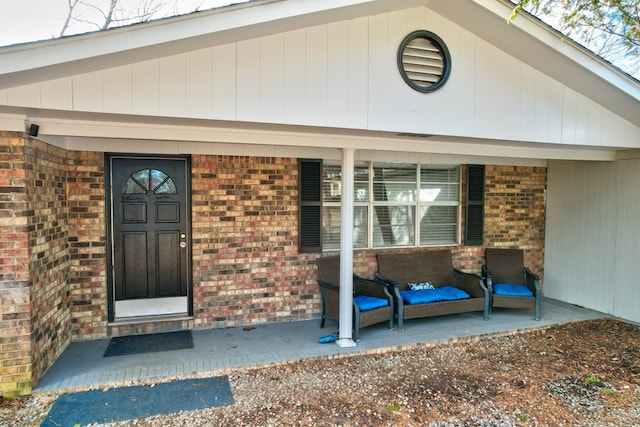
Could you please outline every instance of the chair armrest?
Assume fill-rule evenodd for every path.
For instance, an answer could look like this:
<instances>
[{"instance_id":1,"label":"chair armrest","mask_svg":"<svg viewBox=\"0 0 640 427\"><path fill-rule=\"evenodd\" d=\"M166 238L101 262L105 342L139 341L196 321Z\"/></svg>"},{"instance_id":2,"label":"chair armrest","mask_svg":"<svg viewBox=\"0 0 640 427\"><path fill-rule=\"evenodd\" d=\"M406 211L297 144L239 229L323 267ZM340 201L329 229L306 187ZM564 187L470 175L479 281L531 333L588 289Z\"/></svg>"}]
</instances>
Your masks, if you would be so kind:
<instances>
[{"instance_id":1,"label":"chair armrest","mask_svg":"<svg viewBox=\"0 0 640 427\"><path fill-rule=\"evenodd\" d=\"M353 281L355 294L360 295L366 295L379 298L385 299L392 300L392 296L387 288L387 284L383 282L364 278L355 274L353 276Z\"/></svg>"},{"instance_id":2,"label":"chair armrest","mask_svg":"<svg viewBox=\"0 0 640 427\"><path fill-rule=\"evenodd\" d=\"M380 273L376 272L374 276L375 280L383 283L388 287L393 287L397 288L399 287L399 283L380 274Z\"/></svg>"},{"instance_id":3,"label":"chair armrest","mask_svg":"<svg viewBox=\"0 0 640 427\"><path fill-rule=\"evenodd\" d=\"M540 292L540 279L538 275L532 272L529 268L525 267L524 270L525 285L537 296Z\"/></svg>"},{"instance_id":4,"label":"chair armrest","mask_svg":"<svg viewBox=\"0 0 640 427\"><path fill-rule=\"evenodd\" d=\"M482 275L485 285L487 288L490 294L494 293L493 292L492 279L492 275L486 265L482 265Z\"/></svg>"},{"instance_id":5,"label":"chair armrest","mask_svg":"<svg viewBox=\"0 0 640 427\"><path fill-rule=\"evenodd\" d=\"M454 272L456 279L458 287L466 292L473 297L485 298L489 298L490 295L482 277L478 274L465 272L454 267Z\"/></svg>"},{"instance_id":6,"label":"chair armrest","mask_svg":"<svg viewBox=\"0 0 640 427\"><path fill-rule=\"evenodd\" d=\"M327 290L332 291L339 291L339 286L334 285L320 279L317 279L317 282L320 287Z\"/></svg>"}]
</instances>

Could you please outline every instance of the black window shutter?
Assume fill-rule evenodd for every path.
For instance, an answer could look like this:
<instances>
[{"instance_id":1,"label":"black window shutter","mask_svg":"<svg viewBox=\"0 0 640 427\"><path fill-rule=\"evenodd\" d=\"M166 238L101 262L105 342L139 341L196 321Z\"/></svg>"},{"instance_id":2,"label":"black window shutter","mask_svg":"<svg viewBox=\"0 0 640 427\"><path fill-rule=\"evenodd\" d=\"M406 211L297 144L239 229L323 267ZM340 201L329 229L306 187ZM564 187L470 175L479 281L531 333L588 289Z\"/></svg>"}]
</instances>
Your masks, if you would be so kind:
<instances>
[{"instance_id":1,"label":"black window shutter","mask_svg":"<svg viewBox=\"0 0 640 427\"><path fill-rule=\"evenodd\" d=\"M467 165L466 200L466 215L465 244L471 246L479 246L483 245L484 229L484 195L485 169L485 165Z\"/></svg>"},{"instance_id":2,"label":"black window shutter","mask_svg":"<svg viewBox=\"0 0 640 427\"><path fill-rule=\"evenodd\" d=\"M321 252L322 246L321 242L322 206L322 160L316 159L299 159L299 252Z\"/></svg>"}]
</instances>

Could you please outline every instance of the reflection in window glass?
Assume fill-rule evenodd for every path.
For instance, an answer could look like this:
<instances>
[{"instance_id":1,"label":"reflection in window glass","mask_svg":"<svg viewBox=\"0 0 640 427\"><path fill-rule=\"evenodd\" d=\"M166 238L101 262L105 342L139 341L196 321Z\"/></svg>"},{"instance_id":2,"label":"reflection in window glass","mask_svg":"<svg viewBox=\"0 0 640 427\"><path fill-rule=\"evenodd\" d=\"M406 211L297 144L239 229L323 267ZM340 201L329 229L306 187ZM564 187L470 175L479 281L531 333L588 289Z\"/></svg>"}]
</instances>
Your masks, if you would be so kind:
<instances>
[{"instance_id":1,"label":"reflection in window glass","mask_svg":"<svg viewBox=\"0 0 640 427\"><path fill-rule=\"evenodd\" d=\"M448 245L457 244L459 240L459 225L460 194L459 167L451 166L385 163L366 163L362 162L355 165L354 176L354 247L363 248L425 245ZM327 162L323 166L323 250L339 250L340 240L341 165Z\"/></svg>"},{"instance_id":2,"label":"reflection in window glass","mask_svg":"<svg viewBox=\"0 0 640 427\"><path fill-rule=\"evenodd\" d=\"M341 218L341 207L339 206L327 206L323 208L322 234L323 248L326 250L336 250L340 248ZM368 208L365 206L354 206L354 213L353 244L355 248L366 248L368 240Z\"/></svg>"},{"instance_id":3,"label":"reflection in window glass","mask_svg":"<svg viewBox=\"0 0 640 427\"><path fill-rule=\"evenodd\" d=\"M373 247L379 247L408 246L415 245L414 234L415 230L414 221L414 206L375 206L374 211L373 226Z\"/></svg>"},{"instance_id":4,"label":"reflection in window glass","mask_svg":"<svg viewBox=\"0 0 640 427\"><path fill-rule=\"evenodd\" d=\"M458 171L456 167L436 168L430 168L422 167L420 175L420 185L419 200L422 202L457 202L459 199L459 188Z\"/></svg>"},{"instance_id":5,"label":"reflection in window glass","mask_svg":"<svg viewBox=\"0 0 640 427\"><path fill-rule=\"evenodd\" d=\"M139 184L140 182L141 187L148 191L150 187L149 184L149 170L147 169L143 169L145 170L140 170L136 172L132 175L133 180L134 178Z\"/></svg>"},{"instance_id":6,"label":"reflection in window glass","mask_svg":"<svg viewBox=\"0 0 640 427\"><path fill-rule=\"evenodd\" d=\"M406 202L415 201L417 178L416 165L398 164L374 164L373 167L374 174L373 181L374 202Z\"/></svg>"},{"instance_id":7,"label":"reflection in window glass","mask_svg":"<svg viewBox=\"0 0 640 427\"><path fill-rule=\"evenodd\" d=\"M165 180L169 178L165 173L159 170L153 169L151 171L150 169L151 183L150 188L154 190L157 194L157 189Z\"/></svg>"},{"instance_id":8,"label":"reflection in window glass","mask_svg":"<svg viewBox=\"0 0 640 427\"><path fill-rule=\"evenodd\" d=\"M177 188L173 180L168 175L161 171L156 169L142 169L134 173L129 177L124 186L123 191L124 194L144 194L152 189L155 194L177 194Z\"/></svg>"},{"instance_id":9,"label":"reflection in window glass","mask_svg":"<svg viewBox=\"0 0 640 427\"><path fill-rule=\"evenodd\" d=\"M146 193L146 189L142 187L142 185L137 181L130 177L126 182L123 189L123 194L142 194Z\"/></svg>"},{"instance_id":10,"label":"reflection in window glass","mask_svg":"<svg viewBox=\"0 0 640 427\"><path fill-rule=\"evenodd\" d=\"M173 180L169 179L158 186L154 191L155 194L177 194L177 190Z\"/></svg>"}]
</instances>

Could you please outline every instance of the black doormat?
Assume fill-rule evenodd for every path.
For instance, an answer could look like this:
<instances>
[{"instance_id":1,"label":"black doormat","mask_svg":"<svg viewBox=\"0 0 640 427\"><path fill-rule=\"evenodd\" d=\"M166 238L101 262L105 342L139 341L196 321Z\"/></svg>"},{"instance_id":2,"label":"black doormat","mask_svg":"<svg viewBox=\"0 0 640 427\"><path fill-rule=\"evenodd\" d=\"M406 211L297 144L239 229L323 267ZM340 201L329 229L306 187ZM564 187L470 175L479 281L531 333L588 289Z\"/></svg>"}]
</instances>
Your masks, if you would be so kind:
<instances>
[{"instance_id":1,"label":"black doormat","mask_svg":"<svg viewBox=\"0 0 640 427\"><path fill-rule=\"evenodd\" d=\"M191 331L178 331L172 332L140 335L117 337L112 338L104 354L104 357L138 354L142 353L157 352L186 349L193 348L193 343Z\"/></svg>"},{"instance_id":2,"label":"black doormat","mask_svg":"<svg viewBox=\"0 0 640 427\"><path fill-rule=\"evenodd\" d=\"M94 390L61 395L53 404L46 418L39 426L43 427L82 426L129 420L163 414L167 414L206 408L233 405L234 401L228 377L213 377L209 378L182 380L148 386L135 386L110 389L106 391Z\"/></svg>"}]
</instances>

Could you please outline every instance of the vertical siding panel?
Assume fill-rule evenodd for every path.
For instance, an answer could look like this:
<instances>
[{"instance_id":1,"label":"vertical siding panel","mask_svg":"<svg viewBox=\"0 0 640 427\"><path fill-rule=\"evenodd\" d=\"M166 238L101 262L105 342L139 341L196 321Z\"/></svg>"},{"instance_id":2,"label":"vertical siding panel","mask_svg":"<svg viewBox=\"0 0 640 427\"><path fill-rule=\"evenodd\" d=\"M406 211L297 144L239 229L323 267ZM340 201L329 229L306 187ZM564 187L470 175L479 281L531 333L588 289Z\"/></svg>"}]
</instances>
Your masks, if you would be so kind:
<instances>
[{"instance_id":1,"label":"vertical siding panel","mask_svg":"<svg viewBox=\"0 0 640 427\"><path fill-rule=\"evenodd\" d=\"M490 114L490 120L487 124L490 126L492 134L502 139L506 137L506 129L505 122L507 98L513 95L508 88L506 83L508 79L508 60L507 56L502 50L491 47L491 70L490 68L491 81L484 82L491 94L489 97L490 101L487 106Z\"/></svg>"},{"instance_id":2,"label":"vertical siding panel","mask_svg":"<svg viewBox=\"0 0 640 427\"><path fill-rule=\"evenodd\" d=\"M424 95L410 88L402 79L398 70L396 56L400 43L413 29L408 24L408 11L400 11L387 14L386 40L384 45L385 49L383 66L385 73L384 78L387 82L383 84L386 94L386 101L383 106L388 128L396 129L405 129L417 125L416 112L425 112L425 116L430 116L426 112L428 108ZM415 132L419 132L419 128L415 128Z\"/></svg>"},{"instance_id":3,"label":"vertical siding panel","mask_svg":"<svg viewBox=\"0 0 640 427\"><path fill-rule=\"evenodd\" d=\"M132 113L132 66L127 65L108 69L102 72L103 97L103 111L115 113Z\"/></svg>"},{"instance_id":4,"label":"vertical siding panel","mask_svg":"<svg viewBox=\"0 0 640 427\"><path fill-rule=\"evenodd\" d=\"M261 116L262 121L269 122L281 122L283 118L284 75L283 64L284 53L283 48L283 34L276 35L263 38L261 42L261 71L260 76L261 80L260 84Z\"/></svg>"},{"instance_id":5,"label":"vertical siding panel","mask_svg":"<svg viewBox=\"0 0 640 427\"><path fill-rule=\"evenodd\" d=\"M368 129L384 129L388 128L388 109L389 101L388 97L389 75L388 23L387 15L382 14L369 17L369 38L368 42L369 50L369 104L368 108L369 114L369 118Z\"/></svg>"},{"instance_id":6,"label":"vertical siding panel","mask_svg":"<svg viewBox=\"0 0 640 427\"><path fill-rule=\"evenodd\" d=\"M475 48L475 55L476 59L475 68L475 95L474 104L475 124L474 135L479 136L487 135L492 133L492 108L491 108L493 92L493 80L491 72L491 59L492 47L488 44L480 40L476 39Z\"/></svg>"},{"instance_id":7,"label":"vertical siding panel","mask_svg":"<svg viewBox=\"0 0 640 427\"><path fill-rule=\"evenodd\" d=\"M587 113L588 123L587 134L584 138L590 140L590 144L607 144L603 137L602 130L603 113L603 109L591 100L588 100L588 115Z\"/></svg>"},{"instance_id":8,"label":"vertical siding panel","mask_svg":"<svg viewBox=\"0 0 640 427\"><path fill-rule=\"evenodd\" d=\"M545 260L545 295L608 313L612 312L613 300L612 284L615 273L615 253L610 249L616 246L616 211L618 199L616 188L617 176L615 163L581 162L563 162L553 161L549 163Z\"/></svg>"},{"instance_id":9,"label":"vertical siding panel","mask_svg":"<svg viewBox=\"0 0 640 427\"><path fill-rule=\"evenodd\" d=\"M441 121L439 133L444 133L454 125L463 136L471 136L475 127L474 104L476 83L474 78L476 63L476 52L475 47L476 39L471 33L460 28L452 23L448 24L458 31L449 30L454 37L450 36L445 39L452 57L452 69L450 77L445 87L447 95L440 100L440 114L446 118ZM450 114L453 110L456 114Z\"/></svg>"},{"instance_id":10,"label":"vertical siding panel","mask_svg":"<svg viewBox=\"0 0 640 427\"><path fill-rule=\"evenodd\" d=\"M132 112L136 114L158 114L159 110L159 67L157 59L138 63L132 65L131 76L132 86Z\"/></svg>"},{"instance_id":11,"label":"vertical siding panel","mask_svg":"<svg viewBox=\"0 0 640 427\"><path fill-rule=\"evenodd\" d=\"M368 36L368 18L360 18L350 21L349 27L349 42L348 65L348 85L347 89L348 95L348 105L347 126L358 128L366 128L368 117L367 109L368 101L368 83L369 79L368 66L368 61L369 47L367 42Z\"/></svg>"},{"instance_id":12,"label":"vertical siding panel","mask_svg":"<svg viewBox=\"0 0 640 427\"><path fill-rule=\"evenodd\" d=\"M521 117L520 124L520 131L518 135L521 138L528 141L533 139L535 134L535 120L537 96L535 84L535 77L536 73L534 69L526 64L522 66L521 89L521 104L520 113Z\"/></svg>"},{"instance_id":13,"label":"vertical siding panel","mask_svg":"<svg viewBox=\"0 0 640 427\"><path fill-rule=\"evenodd\" d=\"M533 140L538 141L547 141L549 134L549 116L550 112L549 105L550 79L542 73L536 72L535 75L535 110L533 120Z\"/></svg>"},{"instance_id":14,"label":"vertical siding panel","mask_svg":"<svg viewBox=\"0 0 640 427\"><path fill-rule=\"evenodd\" d=\"M205 49L187 53L185 59L186 82L185 91L185 107L186 115L190 117L201 118L211 118L211 97L212 87L211 76L212 72L211 49Z\"/></svg>"},{"instance_id":15,"label":"vertical siding panel","mask_svg":"<svg viewBox=\"0 0 640 427\"><path fill-rule=\"evenodd\" d=\"M520 131L522 118L521 114L522 94L522 63L509 55L506 62L506 74L504 83L506 86L504 128L505 135L518 135Z\"/></svg>"},{"instance_id":16,"label":"vertical siding panel","mask_svg":"<svg viewBox=\"0 0 640 427\"><path fill-rule=\"evenodd\" d=\"M602 115L601 130L602 134L601 139L602 144L606 146L611 144L610 138L615 135L620 131L617 125L616 121L620 118L610 111L611 110L602 109L601 113Z\"/></svg>"},{"instance_id":17,"label":"vertical siding panel","mask_svg":"<svg viewBox=\"0 0 640 427\"><path fill-rule=\"evenodd\" d=\"M589 108L590 100L581 95L576 95L576 122L574 143L579 145L588 144L595 141L588 141L591 137L588 133L590 125L589 126L590 113Z\"/></svg>"},{"instance_id":18,"label":"vertical siding panel","mask_svg":"<svg viewBox=\"0 0 640 427\"><path fill-rule=\"evenodd\" d=\"M636 322L640 322L640 286L638 282L637 263L638 249L640 245L640 227L638 227L638 219L640 215L640 192L637 187L640 182L640 159L620 161L620 176L619 180L620 200L619 216L617 234L616 266L614 304L614 315Z\"/></svg>"},{"instance_id":19,"label":"vertical siding panel","mask_svg":"<svg viewBox=\"0 0 640 427\"><path fill-rule=\"evenodd\" d=\"M284 96L283 115L285 121L295 124L304 124L306 113L306 83L307 79L306 72L306 34L305 30L296 30L284 34L283 45L284 80L286 83L283 88Z\"/></svg>"},{"instance_id":20,"label":"vertical siding panel","mask_svg":"<svg viewBox=\"0 0 640 427\"><path fill-rule=\"evenodd\" d=\"M211 95L212 103L211 110L213 119L234 120L237 118L237 78L236 74L237 64L236 44L229 44L212 48L212 67L211 80L212 91Z\"/></svg>"},{"instance_id":21,"label":"vertical siding panel","mask_svg":"<svg viewBox=\"0 0 640 427\"><path fill-rule=\"evenodd\" d=\"M577 96L575 92L567 87L563 87L563 106L562 115L563 119L562 126L562 143L571 144L575 144L576 128L577 100Z\"/></svg>"},{"instance_id":22,"label":"vertical siding panel","mask_svg":"<svg viewBox=\"0 0 640 427\"><path fill-rule=\"evenodd\" d=\"M244 41L237 43L237 119L248 121L259 121L260 117L260 92L261 72L260 39L251 39L253 40Z\"/></svg>"},{"instance_id":23,"label":"vertical siding panel","mask_svg":"<svg viewBox=\"0 0 640 427\"><path fill-rule=\"evenodd\" d=\"M36 83L27 85L15 87L6 88L7 103L13 106L19 106L40 107L40 85Z\"/></svg>"},{"instance_id":24,"label":"vertical siding panel","mask_svg":"<svg viewBox=\"0 0 640 427\"><path fill-rule=\"evenodd\" d=\"M327 123L328 81L327 25L322 25L313 27L307 28L306 47L306 73L307 77L306 86L307 107L305 120L308 124L315 125L324 125Z\"/></svg>"},{"instance_id":25,"label":"vertical siding panel","mask_svg":"<svg viewBox=\"0 0 640 427\"><path fill-rule=\"evenodd\" d=\"M562 86L556 80L549 79L549 89L546 98L546 107L549 109L547 127L548 141L560 143L562 138L563 120L562 114L563 108L563 95Z\"/></svg>"},{"instance_id":26,"label":"vertical siding panel","mask_svg":"<svg viewBox=\"0 0 640 427\"><path fill-rule=\"evenodd\" d=\"M392 45L394 41L398 47L403 38L410 33L417 30L426 30L431 31L436 34L440 35L442 29L441 24L442 19L437 15L428 9L423 7L411 9L404 11L405 26L402 30L403 33L399 39L395 40L392 39Z\"/></svg>"},{"instance_id":27,"label":"vertical siding panel","mask_svg":"<svg viewBox=\"0 0 640 427\"><path fill-rule=\"evenodd\" d=\"M352 113L349 109L349 26L348 20L336 23L332 23L328 25L328 78L327 121L330 126L341 127L346 127L350 121L349 117Z\"/></svg>"},{"instance_id":28,"label":"vertical siding panel","mask_svg":"<svg viewBox=\"0 0 640 427\"><path fill-rule=\"evenodd\" d=\"M42 82L40 85L40 95L41 99L40 104L41 108L45 108L71 110L73 108L72 91L72 78L68 77L64 78Z\"/></svg>"},{"instance_id":29,"label":"vertical siding panel","mask_svg":"<svg viewBox=\"0 0 640 427\"><path fill-rule=\"evenodd\" d=\"M98 72L77 75L72 78L73 84L72 97L73 95L73 109L77 111L94 111L99 112L103 111L104 105L102 97L103 93L102 77L102 73Z\"/></svg>"},{"instance_id":30,"label":"vertical siding panel","mask_svg":"<svg viewBox=\"0 0 640 427\"><path fill-rule=\"evenodd\" d=\"M159 111L161 115L177 117L184 117L186 113L186 83L185 54L180 54L159 59L158 63L159 69Z\"/></svg>"}]
</instances>

